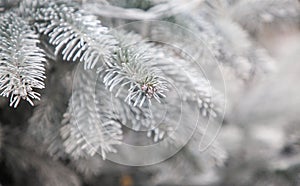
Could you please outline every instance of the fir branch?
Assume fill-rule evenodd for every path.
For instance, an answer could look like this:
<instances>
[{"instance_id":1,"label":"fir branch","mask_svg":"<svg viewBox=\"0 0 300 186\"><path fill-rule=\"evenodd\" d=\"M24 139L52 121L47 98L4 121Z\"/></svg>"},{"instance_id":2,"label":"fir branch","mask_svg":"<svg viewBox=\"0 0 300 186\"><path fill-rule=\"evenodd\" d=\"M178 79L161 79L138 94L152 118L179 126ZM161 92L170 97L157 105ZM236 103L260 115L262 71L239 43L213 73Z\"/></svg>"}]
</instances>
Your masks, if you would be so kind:
<instances>
[{"instance_id":1,"label":"fir branch","mask_svg":"<svg viewBox=\"0 0 300 186\"><path fill-rule=\"evenodd\" d=\"M35 91L35 89L44 89L45 70L44 63L46 62L43 50L37 46L39 42L38 36L25 21L14 13L6 13L1 16L0 31L0 86L1 96L10 97L10 106L17 107L21 99L27 100L33 106L33 99L40 99L40 94Z\"/></svg>"},{"instance_id":2,"label":"fir branch","mask_svg":"<svg viewBox=\"0 0 300 186\"><path fill-rule=\"evenodd\" d=\"M186 101L191 105L196 104L199 109L199 112L205 117L221 117L221 113L220 108L224 105L217 96L219 93L210 86L209 81L202 77L202 74L192 67L192 62L179 57L178 54L169 49L144 40L138 34L129 33L119 39L120 43L126 43L130 46L134 46L140 49L140 51L147 51L146 59L151 58L151 60L145 60L144 65L147 65L147 69L154 71L158 68L160 76L165 78L168 84L172 84L176 87L182 96L182 100L172 97L173 92L169 95L170 91L168 94L163 100L164 105L168 108L168 113L180 113L180 108L177 104L181 101ZM121 116L125 115L124 124L132 126L134 130L139 130L142 128L151 129L148 133L149 137L153 136L155 142L161 139L175 128L177 121L169 115L164 118L164 122L158 127L156 126L161 118L161 111L164 110L162 104L153 104L148 108L146 104L139 107L132 107L120 104L117 108L121 108L120 113ZM172 88L168 85L168 89Z\"/></svg>"},{"instance_id":3,"label":"fir branch","mask_svg":"<svg viewBox=\"0 0 300 186\"><path fill-rule=\"evenodd\" d=\"M243 30L239 25L231 20L227 17L219 18L215 20L217 34L222 35L222 40L219 44L222 46L221 55L217 58L224 61L232 67L237 73L240 78L247 81L253 79L256 75L267 74L274 70L274 61L263 48L251 40L248 33Z\"/></svg>"},{"instance_id":4,"label":"fir branch","mask_svg":"<svg viewBox=\"0 0 300 186\"><path fill-rule=\"evenodd\" d=\"M105 92L103 84L95 84L96 81L95 72L87 71L80 71L78 75L78 81L74 82L77 85L73 92L69 105L68 110L65 114L62 122L64 126L61 129L61 133L67 153L69 153L75 159L82 157L96 155L94 154L100 151L104 160L106 157L106 153L111 152L116 152L114 145L120 144L120 140L122 139L122 134L120 122L118 118L111 109L110 100L110 95L104 94ZM102 99L97 101L95 92L101 93L96 95Z\"/></svg>"},{"instance_id":5,"label":"fir branch","mask_svg":"<svg viewBox=\"0 0 300 186\"><path fill-rule=\"evenodd\" d=\"M117 38L120 43L120 48L116 50L113 56L105 61L105 65L98 69L98 73L100 73L104 83L109 90L112 91L117 88L119 89L115 94L117 98L124 89L128 89L128 94L124 100L126 102L131 105L136 106L142 107L144 103L147 105L151 105L151 100L153 97L156 101L161 102L161 99L165 97L164 93L168 91L168 83L160 73L158 68L151 67L149 64L151 63L153 53L149 53L148 48L143 48L137 43L130 42L127 35L124 33L120 32L115 34L116 39Z\"/></svg>"},{"instance_id":6,"label":"fir branch","mask_svg":"<svg viewBox=\"0 0 300 186\"><path fill-rule=\"evenodd\" d=\"M238 77L239 78L246 81L251 80L255 74L264 74L270 72L274 69L272 58L261 48L257 46L251 40L247 32L244 31L238 24L234 22L226 15L220 15L213 11L208 11L204 5L203 10L199 13L187 13L175 16L173 21L178 24L188 29L189 30L185 30L176 25L175 26L171 25L168 27L158 27L151 32L151 38L164 42L170 41L172 43L183 51L180 55L187 60L195 60L200 64L209 67L217 64L215 58L219 64L233 69ZM196 36L201 43L193 42ZM178 37L172 37L175 33ZM206 72L210 74L214 72ZM187 19L191 21L186 22Z\"/></svg>"},{"instance_id":7,"label":"fir branch","mask_svg":"<svg viewBox=\"0 0 300 186\"><path fill-rule=\"evenodd\" d=\"M29 14L35 15L34 21L42 34L49 36L49 43L55 46L55 55L62 54L64 60L70 61L74 61L78 60L82 62L84 61L85 69L92 69L99 62L103 61L103 59L109 56L111 51L114 49L117 42L109 33L108 28L102 26L100 20L95 16L78 9L76 4L72 4L59 1L55 2L46 3L46 5L42 5L38 3L34 4L24 4L20 7L24 10L25 14L28 9L35 9L35 11Z\"/></svg>"},{"instance_id":8,"label":"fir branch","mask_svg":"<svg viewBox=\"0 0 300 186\"><path fill-rule=\"evenodd\" d=\"M160 49L169 55L168 60L161 58L157 64L156 64L164 73L176 87L180 93L184 101L188 101L190 103L196 103L198 106L200 112L203 117L214 117L212 118L220 117L223 104L224 104L219 97L221 93L214 89L210 83L197 68L193 62L188 60L181 56L176 50L165 47L163 47Z\"/></svg>"},{"instance_id":9,"label":"fir branch","mask_svg":"<svg viewBox=\"0 0 300 186\"><path fill-rule=\"evenodd\" d=\"M221 94L211 86L209 81L203 77L203 75L198 66L194 63L192 58L190 56L182 54L181 52L175 49L171 49L158 43L148 42L142 39L139 35L135 34L128 34L125 41L129 43L134 43L134 45L146 51L148 56L151 56L151 60L147 62L150 67L154 69L159 69L159 72L168 84L173 84L178 90L182 95L182 99L186 101L195 102L199 105L199 110L204 117L208 116L217 117L218 114L220 114L220 106L221 108L223 103L216 97L212 98L213 95L216 96Z\"/></svg>"}]
</instances>

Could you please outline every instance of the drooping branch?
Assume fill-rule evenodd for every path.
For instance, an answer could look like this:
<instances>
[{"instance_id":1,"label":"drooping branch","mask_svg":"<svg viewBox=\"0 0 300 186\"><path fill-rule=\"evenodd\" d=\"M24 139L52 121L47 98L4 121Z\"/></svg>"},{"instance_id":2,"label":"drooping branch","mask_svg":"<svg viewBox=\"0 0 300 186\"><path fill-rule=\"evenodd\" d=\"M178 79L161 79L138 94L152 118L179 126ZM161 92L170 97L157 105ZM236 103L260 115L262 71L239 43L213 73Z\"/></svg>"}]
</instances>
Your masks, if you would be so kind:
<instances>
[{"instance_id":1,"label":"drooping branch","mask_svg":"<svg viewBox=\"0 0 300 186\"><path fill-rule=\"evenodd\" d=\"M0 86L1 96L10 97L10 106L17 107L21 99L27 100L33 106L33 99L40 100L40 94L35 89L44 89L45 69L45 56L43 50L37 46L39 42L38 36L25 21L14 13L6 13L1 15L0 32Z\"/></svg>"}]
</instances>

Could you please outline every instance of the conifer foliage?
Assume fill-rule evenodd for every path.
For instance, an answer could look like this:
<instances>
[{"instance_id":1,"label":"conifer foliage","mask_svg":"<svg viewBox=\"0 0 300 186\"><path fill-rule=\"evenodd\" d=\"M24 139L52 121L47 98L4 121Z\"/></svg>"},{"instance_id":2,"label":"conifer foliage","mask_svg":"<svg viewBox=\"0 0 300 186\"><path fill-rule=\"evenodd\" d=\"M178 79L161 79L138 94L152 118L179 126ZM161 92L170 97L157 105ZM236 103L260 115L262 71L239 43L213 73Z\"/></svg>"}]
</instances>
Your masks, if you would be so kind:
<instances>
[{"instance_id":1,"label":"conifer foliage","mask_svg":"<svg viewBox=\"0 0 300 186\"><path fill-rule=\"evenodd\" d=\"M243 99L245 92L252 94L248 97L259 103L260 97L255 94L266 89L254 86L268 84L263 80L275 74L278 64L263 46L259 44L261 35L270 30L299 30L300 10L299 2L294 0L193 0L189 2L178 0L110 0L0 0L0 160L7 172L11 173L10 180L25 180L23 172L32 171L39 177L38 182L28 181L27 185L85 185L93 185L97 177L116 168L108 163L106 159L125 164L129 162L142 162L146 165L152 164L171 158L163 163L139 169L153 175L148 184L145 180L142 185L178 183L183 184L229 184L236 179L231 173L240 172L239 165L231 162L231 158L240 158L241 151L230 152L227 142L233 139L221 135L222 141L218 141L217 136L223 123L229 123L231 127L243 134L245 139L249 139L261 116L254 111L253 126L249 127L251 111L247 105L251 104ZM140 149L148 146L162 145L160 149L142 155L125 148L133 144ZM280 166L266 163L268 173L272 177ZM253 179L260 170L260 166L249 170ZM254 146L252 140L239 140L246 146ZM300 166L299 160L295 157L288 170L294 165ZM228 159L230 171L222 172ZM252 164L255 158L250 157L245 164ZM172 158L167 152L179 152ZM208 146L205 150L199 148L204 143ZM254 184L248 179L245 183ZM6 181L0 178L0 184ZM248 150L241 148L242 153ZM272 147L272 152L277 153Z\"/></svg>"},{"instance_id":2,"label":"conifer foliage","mask_svg":"<svg viewBox=\"0 0 300 186\"><path fill-rule=\"evenodd\" d=\"M44 82L45 76L45 61L46 63L45 55L42 49L37 46L39 42L39 36L28 24L28 23L14 13L6 13L1 16L1 44L0 48L1 54L1 84L0 82L1 96L10 97L10 106L17 107L21 99L28 101L33 106L33 99L40 99L40 94L35 90L45 88Z\"/></svg>"}]
</instances>

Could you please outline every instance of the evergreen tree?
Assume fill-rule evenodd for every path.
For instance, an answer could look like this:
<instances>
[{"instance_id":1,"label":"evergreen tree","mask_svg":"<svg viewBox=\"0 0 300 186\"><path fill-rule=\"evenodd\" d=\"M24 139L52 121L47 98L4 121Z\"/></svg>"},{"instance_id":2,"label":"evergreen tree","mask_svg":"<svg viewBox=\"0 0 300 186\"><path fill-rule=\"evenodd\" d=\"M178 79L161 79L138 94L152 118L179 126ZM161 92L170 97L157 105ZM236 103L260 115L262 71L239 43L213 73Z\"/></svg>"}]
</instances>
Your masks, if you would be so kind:
<instances>
[{"instance_id":1,"label":"evergreen tree","mask_svg":"<svg viewBox=\"0 0 300 186\"><path fill-rule=\"evenodd\" d=\"M281 65L262 43L263 35L275 29L277 33L292 31L299 32L300 6L297 0L194 0L190 1L176 0L73 0L0 0L0 96L0 146L1 174L0 185L155 185L159 184L202 185L299 185L299 137L298 98L299 88L285 83L297 81L298 76L288 73L298 74L298 65L286 62L287 66ZM267 136L268 131L273 134L272 138Z\"/></svg>"}]
</instances>

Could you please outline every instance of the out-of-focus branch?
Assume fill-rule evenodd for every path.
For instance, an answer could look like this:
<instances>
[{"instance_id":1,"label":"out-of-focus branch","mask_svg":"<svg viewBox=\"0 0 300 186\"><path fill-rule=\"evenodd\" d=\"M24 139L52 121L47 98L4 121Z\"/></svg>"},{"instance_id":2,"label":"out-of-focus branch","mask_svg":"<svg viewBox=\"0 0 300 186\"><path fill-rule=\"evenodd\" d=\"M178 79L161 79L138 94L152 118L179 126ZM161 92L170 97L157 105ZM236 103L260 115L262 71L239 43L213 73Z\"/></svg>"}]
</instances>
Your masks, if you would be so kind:
<instances>
[{"instance_id":1,"label":"out-of-focus branch","mask_svg":"<svg viewBox=\"0 0 300 186\"><path fill-rule=\"evenodd\" d=\"M167 3L159 4L151 8L147 11L144 11L140 9L131 8L127 9L125 8L98 3L87 3L83 4L83 8L89 12L90 12L95 15L114 18L118 18L132 20L143 20L158 19L165 16L168 16L176 14L187 11L199 6L203 1L204 0L193 0L186 2L182 0L175 0Z\"/></svg>"},{"instance_id":2,"label":"out-of-focus branch","mask_svg":"<svg viewBox=\"0 0 300 186\"><path fill-rule=\"evenodd\" d=\"M138 9L132 9L134 8L127 9L119 7L108 5L103 5L95 3L87 3L89 4L84 4L83 7L85 10L90 12L95 15L107 17L116 18L120 18L132 20L142 20L157 19L158 17L159 16L154 13L149 12Z\"/></svg>"}]
</instances>

